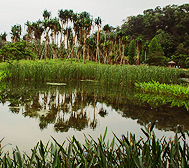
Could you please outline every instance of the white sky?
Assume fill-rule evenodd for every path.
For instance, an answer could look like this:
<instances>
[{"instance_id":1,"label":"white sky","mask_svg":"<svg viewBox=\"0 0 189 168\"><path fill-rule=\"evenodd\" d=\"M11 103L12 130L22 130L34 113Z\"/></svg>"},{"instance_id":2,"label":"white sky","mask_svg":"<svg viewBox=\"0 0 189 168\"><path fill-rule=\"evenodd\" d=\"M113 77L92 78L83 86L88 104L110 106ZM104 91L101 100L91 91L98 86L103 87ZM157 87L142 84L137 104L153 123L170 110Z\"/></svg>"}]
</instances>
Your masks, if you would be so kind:
<instances>
[{"instance_id":1,"label":"white sky","mask_svg":"<svg viewBox=\"0 0 189 168\"><path fill-rule=\"evenodd\" d=\"M158 6L164 7L167 5L171 4L181 5L189 2L185 0L0 0L0 33L6 32L9 36L8 37L8 41L10 38L11 26L17 24L21 24L24 30L24 24L27 20L32 21L36 21L40 19L43 20L42 14L45 8L52 13L52 17L58 17L58 10L61 9L65 10L66 9L72 9L75 13L77 12L79 13L85 11L89 12L94 18L101 17L102 21L102 26L106 24L110 24L110 25L115 27L120 26L123 22L121 21L129 16L135 15L142 14L144 10L149 9L153 9Z\"/></svg>"}]
</instances>

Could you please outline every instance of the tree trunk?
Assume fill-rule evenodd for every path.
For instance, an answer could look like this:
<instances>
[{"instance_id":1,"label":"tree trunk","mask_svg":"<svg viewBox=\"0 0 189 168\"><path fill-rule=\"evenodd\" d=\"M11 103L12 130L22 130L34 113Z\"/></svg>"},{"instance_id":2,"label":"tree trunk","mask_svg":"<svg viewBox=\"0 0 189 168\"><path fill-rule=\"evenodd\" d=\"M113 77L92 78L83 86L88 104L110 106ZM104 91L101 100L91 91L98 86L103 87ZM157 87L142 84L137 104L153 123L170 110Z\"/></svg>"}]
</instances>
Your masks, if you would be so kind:
<instances>
[{"instance_id":1,"label":"tree trunk","mask_svg":"<svg viewBox=\"0 0 189 168\"><path fill-rule=\"evenodd\" d=\"M121 60L120 65L122 65L124 56L124 51L125 45L123 43L123 48Z\"/></svg>"},{"instance_id":2,"label":"tree trunk","mask_svg":"<svg viewBox=\"0 0 189 168\"><path fill-rule=\"evenodd\" d=\"M146 63L146 62L147 50L145 50L145 65Z\"/></svg>"},{"instance_id":3,"label":"tree trunk","mask_svg":"<svg viewBox=\"0 0 189 168\"><path fill-rule=\"evenodd\" d=\"M73 47L72 45L71 58L71 63L72 65L73 54L75 46L76 33L74 36Z\"/></svg>"},{"instance_id":4,"label":"tree trunk","mask_svg":"<svg viewBox=\"0 0 189 168\"><path fill-rule=\"evenodd\" d=\"M86 36L85 38L86 34L85 29L84 31L84 42L83 55L83 64L85 64L85 56L86 44L85 45L86 41Z\"/></svg>"},{"instance_id":5,"label":"tree trunk","mask_svg":"<svg viewBox=\"0 0 189 168\"><path fill-rule=\"evenodd\" d=\"M62 43L63 29L63 22L61 22L61 30L60 43L60 58L62 58Z\"/></svg>"},{"instance_id":6,"label":"tree trunk","mask_svg":"<svg viewBox=\"0 0 189 168\"><path fill-rule=\"evenodd\" d=\"M99 26L96 27L98 28L97 35L97 43L96 56L96 62L97 64L97 60L99 59Z\"/></svg>"},{"instance_id":7,"label":"tree trunk","mask_svg":"<svg viewBox=\"0 0 189 168\"><path fill-rule=\"evenodd\" d=\"M139 66L140 53L140 49L138 43L137 46L137 57L138 61L137 62Z\"/></svg>"}]
</instances>

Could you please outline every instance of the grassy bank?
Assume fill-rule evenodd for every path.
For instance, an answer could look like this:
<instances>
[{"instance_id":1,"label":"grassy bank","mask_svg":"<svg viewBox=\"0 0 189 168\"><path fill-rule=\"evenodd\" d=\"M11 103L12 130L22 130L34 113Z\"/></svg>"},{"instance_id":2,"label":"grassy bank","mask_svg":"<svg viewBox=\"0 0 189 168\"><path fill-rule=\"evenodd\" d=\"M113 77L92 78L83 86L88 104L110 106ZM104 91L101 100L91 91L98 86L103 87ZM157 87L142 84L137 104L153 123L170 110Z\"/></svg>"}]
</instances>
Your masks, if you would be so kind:
<instances>
[{"instance_id":1,"label":"grassy bank","mask_svg":"<svg viewBox=\"0 0 189 168\"><path fill-rule=\"evenodd\" d=\"M110 142L105 140L107 133L107 128L105 131L103 137L101 134L96 142L91 136L85 136L85 144L80 144L73 135L73 138L68 139L69 143L68 147L64 147L65 141L61 144L59 143L52 137L55 143L44 145L41 140L32 150L31 157L25 153L22 155L17 146L12 153L13 154L5 153L1 150L4 148L0 148L0 166L3 167L64 167L68 168L75 167L104 167L102 168L111 167L140 168L149 167L189 167L189 147L186 140L189 135L189 133L185 134L181 132L181 135L175 134L174 140L167 140L163 136L162 139L157 139L153 131L154 123L150 126L143 129L142 130L146 137L136 141L135 135L130 134L129 136L122 135L121 139L114 134L114 139Z\"/></svg>"},{"instance_id":2,"label":"grassy bank","mask_svg":"<svg viewBox=\"0 0 189 168\"><path fill-rule=\"evenodd\" d=\"M122 65L124 66L116 65L107 65L99 64L88 62L85 64L80 63L76 63L70 64L69 61L63 61L57 60L54 63L52 60L44 61L29 61L23 60L19 62L13 62L12 64L4 66L2 69L6 72L7 76L7 80L17 81L16 80L22 81L29 80L53 82L61 82L69 80L95 80L100 81L107 84L124 85L134 85L134 83L139 82L159 81L161 83L177 83L179 78L183 72L180 70L171 68L163 67L158 67L152 66L150 67L141 65L143 66Z\"/></svg>"}]
</instances>

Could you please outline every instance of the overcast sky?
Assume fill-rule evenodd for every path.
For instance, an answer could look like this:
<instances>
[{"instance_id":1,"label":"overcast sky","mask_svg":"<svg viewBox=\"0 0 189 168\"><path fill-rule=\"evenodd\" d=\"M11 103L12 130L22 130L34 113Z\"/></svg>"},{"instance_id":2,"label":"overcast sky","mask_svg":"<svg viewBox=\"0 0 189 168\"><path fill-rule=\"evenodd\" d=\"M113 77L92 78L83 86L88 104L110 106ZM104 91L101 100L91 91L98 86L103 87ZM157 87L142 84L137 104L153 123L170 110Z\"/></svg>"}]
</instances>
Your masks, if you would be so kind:
<instances>
[{"instance_id":1,"label":"overcast sky","mask_svg":"<svg viewBox=\"0 0 189 168\"><path fill-rule=\"evenodd\" d=\"M73 9L74 13L78 12L79 13L85 11L89 12L94 18L101 17L102 21L102 25L109 24L114 27L121 26L122 20L130 16L135 15L142 14L144 10L149 9L153 9L158 6L164 7L167 5L171 4L181 5L189 2L185 0L0 0L0 33L6 32L9 36L11 31L11 26L17 24L21 24L23 29L27 29L23 27L27 20L32 21L36 21L40 19L43 20L42 14L45 8L52 13L52 17L58 17L58 10L61 9L65 10L66 9Z\"/></svg>"}]
</instances>

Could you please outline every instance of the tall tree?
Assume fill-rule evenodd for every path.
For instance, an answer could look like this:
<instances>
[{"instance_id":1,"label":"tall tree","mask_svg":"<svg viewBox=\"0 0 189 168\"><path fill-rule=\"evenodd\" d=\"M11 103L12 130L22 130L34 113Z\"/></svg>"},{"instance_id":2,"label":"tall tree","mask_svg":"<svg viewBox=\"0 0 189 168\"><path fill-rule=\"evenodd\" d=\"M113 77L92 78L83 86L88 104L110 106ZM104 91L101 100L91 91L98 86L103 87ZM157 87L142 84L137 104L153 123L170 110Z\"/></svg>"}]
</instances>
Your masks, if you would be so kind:
<instances>
[{"instance_id":1,"label":"tall tree","mask_svg":"<svg viewBox=\"0 0 189 168\"><path fill-rule=\"evenodd\" d=\"M81 23L83 38L84 39L83 42L83 64L85 64L86 52L86 42L85 44L86 40L88 34L89 35L91 28L92 24L92 20L90 16L90 14L85 11L81 13L80 12L79 18Z\"/></svg>"},{"instance_id":2,"label":"tall tree","mask_svg":"<svg viewBox=\"0 0 189 168\"><path fill-rule=\"evenodd\" d=\"M111 31L112 27L110 26L108 25L110 24L106 24L103 28L103 29L105 33L105 42L107 38L107 33Z\"/></svg>"},{"instance_id":3,"label":"tall tree","mask_svg":"<svg viewBox=\"0 0 189 168\"><path fill-rule=\"evenodd\" d=\"M136 40L137 54L137 62L139 66L140 60L140 53L142 45L142 38L140 37L139 36Z\"/></svg>"},{"instance_id":4,"label":"tall tree","mask_svg":"<svg viewBox=\"0 0 189 168\"><path fill-rule=\"evenodd\" d=\"M63 44L62 40L63 34L64 29L63 26L66 22L65 15L63 9L61 9L60 11L59 9L58 16L60 19L61 25L60 38L60 56L62 59L63 54L62 56L62 42Z\"/></svg>"},{"instance_id":5,"label":"tall tree","mask_svg":"<svg viewBox=\"0 0 189 168\"><path fill-rule=\"evenodd\" d=\"M51 12L50 12L46 10L44 10L43 15L44 19L43 24L45 31L45 41L46 39L45 44L45 53L44 60L46 60L48 54L47 51L47 46L49 42L49 38L50 24L49 20L51 15Z\"/></svg>"},{"instance_id":6,"label":"tall tree","mask_svg":"<svg viewBox=\"0 0 189 168\"><path fill-rule=\"evenodd\" d=\"M41 20L36 21L38 22L33 22L31 26L31 30L34 32L35 42L36 49L37 53L37 56L40 58L38 59L42 59L41 46L41 41L42 35L44 31L43 25Z\"/></svg>"},{"instance_id":7,"label":"tall tree","mask_svg":"<svg viewBox=\"0 0 189 168\"><path fill-rule=\"evenodd\" d=\"M136 44L135 40L132 40L129 45L129 52L128 50L129 62L130 64L134 64L135 60L134 58L136 55Z\"/></svg>"},{"instance_id":8,"label":"tall tree","mask_svg":"<svg viewBox=\"0 0 189 168\"><path fill-rule=\"evenodd\" d=\"M156 37L154 37L151 41L149 45L149 50L148 59L148 63L151 65L163 65L165 60L163 59L165 59L163 55L164 54L161 46L158 41Z\"/></svg>"},{"instance_id":9,"label":"tall tree","mask_svg":"<svg viewBox=\"0 0 189 168\"><path fill-rule=\"evenodd\" d=\"M13 44L15 42L19 42L20 41L21 31L21 25L17 24L19 25L16 25L12 26L11 31L11 32L12 37L11 37Z\"/></svg>"},{"instance_id":10,"label":"tall tree","mask_svg":"<svg viewBox=\"0 0 189 168\"><path fill-rule=\"evenodd\" d=\"M96 58L96 63L97 61L97 57L98 55L99 62L100 64L99 51L99 30L101 26L102 22L100 17L99 17L94 20L96 21L94 21L97 26L97 32L98 30L97 35L97 45Z\"/></svg>"}]
</instances>

